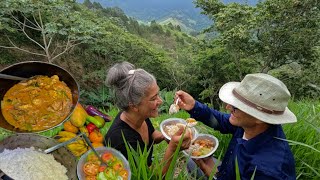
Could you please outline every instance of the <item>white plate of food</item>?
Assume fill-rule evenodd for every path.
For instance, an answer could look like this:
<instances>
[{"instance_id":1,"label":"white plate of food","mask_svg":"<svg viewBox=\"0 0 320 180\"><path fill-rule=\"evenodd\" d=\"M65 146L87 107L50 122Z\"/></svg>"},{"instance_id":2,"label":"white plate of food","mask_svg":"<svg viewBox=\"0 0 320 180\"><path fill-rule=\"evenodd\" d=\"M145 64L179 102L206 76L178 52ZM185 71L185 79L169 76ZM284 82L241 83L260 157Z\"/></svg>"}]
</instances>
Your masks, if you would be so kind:
<instances>
[{"instance_id":1,"label":"white plate of food","mask_svg":"<svg viewBox=\"0 0 320 180\"><path fill-rule=\"evenodd\" d=\"M218 139L214 136L209 134L198 134L197 136L192 142L189 148L183 151L183 152L186 156L190 156L190 158L194 159L198 159L205 158L210 156L217 150L219 143Z\"/></svg>"},{"instance_id":2,"label":"white plate of food","mask_svg":"<svg viewBox=\"0 0 320 180\"><path fill-rule=\"evenodd\" d=\"M190 130L192 134L193 138L192 139L196 138L197 134L198 134L197 130L193 127L189 127L188 128L187 123L184 119L178 118L170 118L165 120L160 123L160 130L163 135L164 135L167 140L171 140L171 137L178 131L180 127L178 126L182 126L186 127L187 125L188 130Z\"/></svg>"}]
</instances>

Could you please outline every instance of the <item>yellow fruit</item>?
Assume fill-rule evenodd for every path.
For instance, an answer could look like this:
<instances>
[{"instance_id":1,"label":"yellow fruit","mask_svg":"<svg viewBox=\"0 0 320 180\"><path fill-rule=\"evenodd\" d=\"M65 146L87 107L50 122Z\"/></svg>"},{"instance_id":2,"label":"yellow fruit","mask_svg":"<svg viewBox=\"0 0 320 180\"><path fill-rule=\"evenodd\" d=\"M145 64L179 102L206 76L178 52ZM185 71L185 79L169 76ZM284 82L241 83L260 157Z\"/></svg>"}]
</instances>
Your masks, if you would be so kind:
<instances>
[{"instance_id":1,"label":"yellow fruit","mask_svg":"<svg viewBox=\"0 0 320 180\"><path fill-rule=\"evenodd\" d=\"M83 148L76 150L72 149L74 150L70 150L72 154L78 157L79 156L80 156L86 152L87 152L87 148Z\"/></svg>"},{"instance_id":2,"label":"yellow fruit","mask_svg":"<svg viewBox=\"0 0 320 180\"><path fill-rule=\"evenodd\" d=\"M67 141L71 139L70 137L62 137L58 139L58 142L63 142Z\"/></svg>"},{"instance_id":3,"label":"yellow fruit","mask_svg":"<svg viewBox=\"0 0 320 180\"><path fill-rule=\"evenodd\" d=\"M79 130L76 126L73 125L70 121L66 121L63 125L65 131L71 132L76 134Z\"/></svg>"},{"instance_id":4,"label":"yellow fruit","mask_svg":"<svg viewBox=\"0 0 320 180\"><path fill-rule=\"evenodd\" d=\"M84 135L89 136L89 133L86 127L84 126L79 128L80 132L86 134Z\"/></svg>"},{"instance_id":5,"label":"yellow fruit","mask_svg":"<svg viewBox=\"0 0 320 180\"><path fill-rule=\"evenodd\" d=\"M67 137L72 138L76 136L76 134L71 132L65 131L60 131L58 134L58 136L67 138L69 138Z\"/></svg>"},{"instance_id":6,"label":"yellow fruit","mask_svg":"<svg viewBox=\"0 0 320 180\"><path fill-rule=\"evenodd\" d=\"M88 115L87 113L80 103L78 103L75 108L70 118L70 121L74 126L79 127L80 127L84 126L86 119L86 118Z\"/></svg>"},{"instance_id":7,"label":"yellow fruit","mask_svg":"<svg viewBox=\"0 0 320 180\"><path fill-rule=\"evenodd\" d=\"M75 151L80 150L82 149L87 147L86 146L78 143L70 143L72 144L68 144L67 147L71 150L77 150Z\"/></svg>"},{"instance_id":8,"label":"yellow fruit","mask_svg":"<svg viewBox=\"0 0 320 180\"><path fill-rule=\"evenodd\" d=\"M67 145L67 147L71 152L72 154L76 156L80 156L85 153L88 149L86 145L84 144L82 144L78 143L78 141L74 143L72 143Z\"/></svg>"},{"instance_id":9,"label":"yellow fruit","mask_svg":"<svg viewBox=\"0 0 320 180\"><path fill-rule=\"evenodd\" d=\"M78 140L77 143L81 144L86 146L86 145L85 141L81 139L82 140Z\"/></svg>"},{"instance_id":10,"label":"yellow fruit","mask_svg":"<svg viewBox=\"0 0 320 180\"><path fill-rule=\"evenodd\" d=\"M87 152L87 149L82 149L78 151L71 151L73 155L74 155L78 157L82 155Z\"/></svg>"}]
</instances>

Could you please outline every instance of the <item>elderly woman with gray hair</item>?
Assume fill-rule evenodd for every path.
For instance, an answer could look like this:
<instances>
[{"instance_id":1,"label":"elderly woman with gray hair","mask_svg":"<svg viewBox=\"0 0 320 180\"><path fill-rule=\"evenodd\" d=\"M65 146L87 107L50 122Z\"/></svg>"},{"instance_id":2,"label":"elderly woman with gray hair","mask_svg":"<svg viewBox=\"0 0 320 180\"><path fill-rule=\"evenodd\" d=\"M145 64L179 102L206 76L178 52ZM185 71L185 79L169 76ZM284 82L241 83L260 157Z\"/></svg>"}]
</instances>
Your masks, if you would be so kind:
<instances>
[{"instance_id":1,"label":"elderly woman with gray hair","mask_svg":"<svg viewBox=\"0 0 320 180\"><path fill-rule=\"evenodd\" d=\"M150 119L158 116L158 108L163 102L159 95L159 89L155 77L143 69L135 69L134 65L126 62L116 64L110 68L107 75L106 84L114 90L116 99L116 104L121 110L113 121L113 123L105 136L106 144L118 150L127 158L128 156L125 143L128 143L136 152L139 147L143 150L146 145L148 150L150 150L147 161L149 167L152 163L152 159L153 145L159 143L164 140L164 137L160 131L154 129ZM172 160L172 156L176 149L181 138L183 138L181 150L188 148L191 142L191 135L188 131L183 135L184 128L181 128L171 139L166 150L163 160L165 164L162 173L166 173ZM125 141L123 138L124 135Z\"/></svg>"}]
</instances>

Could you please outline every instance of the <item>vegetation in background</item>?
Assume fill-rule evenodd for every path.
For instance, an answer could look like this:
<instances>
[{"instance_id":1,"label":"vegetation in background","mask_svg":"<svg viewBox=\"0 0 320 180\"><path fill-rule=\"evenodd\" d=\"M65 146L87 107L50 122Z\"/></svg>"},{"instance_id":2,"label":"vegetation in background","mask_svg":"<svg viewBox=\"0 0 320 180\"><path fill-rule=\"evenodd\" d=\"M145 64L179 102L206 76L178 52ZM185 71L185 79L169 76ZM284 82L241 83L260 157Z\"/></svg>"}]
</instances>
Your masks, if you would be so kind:
<instances>
[{"instance_id":1,"label":"vegetation in background","mask_svg":"<svg viewBox=\"0 0 320 180\"><path fill-rule=\"evenodd\" d=\"M225 58L231 62L223 65L232 64L236 65L231 74L238 74L239 81L248 72L260 72L273 74L287 84L289 89L296 98L305 97L319 97L319 78L315 78L310 73L317 70L313 67L319 67L319 43L320 37L319 28L320 2L316 0L296 1L298 0L268 0L262 1L255 6L233 3L225 5L221 1L217 0L208 1L204 0L196 0L196 5L202 9L204 14L212 18L216 22L206 31L211 32L218 32L219 34L216 38L229 55ZM251 64L248 69L247 63Z\"/></svg>"},{"instance_id":2,"label":"vegetation in background","mask_svg":"<svg viewBox=\"0 0 320 180\"><path fill-rule=\"evenodd\" d=\"M10 49L16 49L24 52L42 57L51 63L57 58L67 52L72 48L83 43L89 43L100 36L102 32L102 24L94 13L89 11L81 11L81 7L76 4L69 1L58 0L54 1L27 1L11 0L9 1L2 2L1 11L2 18L0 29L3 29L4 35L6 38L6 43L0 45L0 47ZM21 47L19 40L21 38L29 44L33 44L36 48L30 49L26 47ZM18 33L19 39L15 37Z\"/></svg>"},{"instance_id":3,"label":"vegetation in background","mask_svg":"<svg viewBox=\"0 0 320 180\"><path fill-rule=\"evenodd\" d=\"M296 161L296 171L297 179L306 179L315 180L320 178L320 169L318 165L320 162L320 114L320 101L302 100L302 101L289 102L289 107L297 117L298 121L297 123L283 125L284 131ZM133 157L129 159L131 167L134 172L134 177L139 177L139 179L150 179L151 176L157 179L161 179L161 170L163 165L160 163L168 144L165 142L161 142L163 143L157 144L153 154L155 163L153 167L156 172L152 171L146 166L134 166L134 162L138 162L141 164L146 163L146 158L148 155L148 150L144 149L137 152L131 152ZM217 137L219 141L219 146L214 156L222 159L232 135L227 135L217 132L201 123L196 126L198 133L211 134ZM177 161L172 162L176 165L171 167L173 179L184 179L189 178L186 169L186 163L188 159L181 152L177 156ZM156 130L160 130L160 123L164 120L173 117L185 119L189 117L188 113L182 110L176 114L170 115L166 112L161 113L160 116L151 120ZM39 134L52 137L58 133L62 128L62 125L55 128L41 133ZM107 111L102 110L114 118L120 110L113 106ZM2 129L0 131L0 140L12 134ZM108 122L102 129L103 134L105 134L113 122ZM165 91L164 91L167 96L174 93ZM165 104L163 105L167 108Z\"/></svg>"},{"instance_id":4,"label":"vegetation in background","mask_svg":"<svg viewBox=\"0 0 320 180\"><path fill-rule=\"evenodd\" d=\"M283 128L292 151L295 158L297 179L305 180L306 179L315 180L320 178L320 169L318 165L320 162L320 117L320 101L301 100L303 101L289 102L289 108L299 118L297 123L283 125ZM162 165L160 163L168 144L166 142L162 142L154 147L154 168L160 170L152 174L151 169L141 169L141 167L132 166L137 176L138 171L146 171L149 176L139 175L140 179L150 179L151 176L157 179L162 179L159 175ZM224 155L227 149L228 144L231 139L231 135L222 134L200 123L196 126L198 133L211 134L217 137L219 141L219 146L214 155L218 158ZM179 153L176 164L174 161L175 166L173 170L174 174L173 179L190 179L186 171L186 163L188 158L183 155L183 153ZM182 110L176 114L170 115L166 112L162 113L159 117L152 119L151 121L156 129L160 130L160 124L163 120L174 117L185 119L189 117L188 113ZM132 155L137 155L132 158L130 164L134 164L133 161L142 163L146 163L146 158L149 152L145 149L138 152L132 152ZM112 111L106 112L114 117L120 111L112 107ZM110 127L111 123L106 123L106 129ZM220 108L225 111L224 107Z\"/></svg>"},{"instance_id":5,"label":"vegetation in background","mask_svg":"<svg viewBox=\"0 0 320 180\"><path fill-rule=\"evenodd\" d=\"M118 111L113 105L114 97L104 84L106 72L110 66L119 61L128 61L134 64L139 68L143 68L154 74L158 81L164 103L161 112L166 113L173 100L174 90L181 89L190 92L193 96L213 107L220 109L221 105L217 95L219 88L225 83L231 81L240 81L246 74L262 72L271 74L283 81L288 87L295 100L289 106L297 114L298 123L283 126L295 156L298 179L319 179L319 131L319 101L312 101L320 98L320 51L319 47L320 37L319 27L320 15L320 2L316 0L267 0L259 2L255 7L236 3L224 4L219 0L196 0L195 4L202 9L203 13L212 19L215 23L205 31L215 35L210 39L200 39L181 32L181 27L174 24L161 25L154 21L149 25L141 24L136 20L126 16L120 8L104 8L97 2L78 4L74 0L32 1L7 0L0 2L0 68L19 62L28 60L47 61L60 65L72 73L80 85L81 93L80 103L95 105L115 116ZM229 138L200 125L199 130L204 133L214 134L223 142L228 142ZM157 129L161 120L171 117L165 113L152 122ZM165 144L160 144L160 150L155 151L155 156L161 157ZM219 154L226 150L227 143L222 143L217 152ZM187 118L186 112L181 112L175 115L182 118ZM8 132L1 132L0 139L7 136ZM175 176L177 178L186 178L183 173ZM179 161L184 162L184 157L178 157ZM45 134L49 136L56 132Z\"/></svg>"},{"instance_id":6,"label":"vegetation in background","mask_svg":"<svg viewBox=\"0 0 320 180\"><path fill-rule=\"evenodd\" d=\"M198 39L182 32L179 27L170 23L166 25L161 25L154 21L149 25L141 24L136 20L126 16L120 8L105 8L100 4L96 2L85 1L83 5L72 1L56 0L46 4L41 1L24 1L10 0L0 3L1 12L0 21L0 47L15 47L12 49L0 48L3 55L0 59L2 66L25 60L38 60L49 61L62 66L71 71L79 82L84 96L83 103L92 103L89 98L91 91L100 91L103 87L106 71L112 64L125 60L146 69L157 77L160 88L170 90L183 89L189 92L194 96L219 108L217 93L218 87L228 81L240 81L247 73L265 72L273 75L285 82L295 98L309 97L314 98L320 95L320 81L317 75L319 69L319 10L319 2L314 0L302 1L288 0L284 1L274 0L262 1L255 6L234 3L224 4L220 0L208 1L199 0L194 3L202 9L203 13L216 22L206 31L216 35L211 39ZM36 53L28 55L22 49Z\"/></svg>"}]
</instances>

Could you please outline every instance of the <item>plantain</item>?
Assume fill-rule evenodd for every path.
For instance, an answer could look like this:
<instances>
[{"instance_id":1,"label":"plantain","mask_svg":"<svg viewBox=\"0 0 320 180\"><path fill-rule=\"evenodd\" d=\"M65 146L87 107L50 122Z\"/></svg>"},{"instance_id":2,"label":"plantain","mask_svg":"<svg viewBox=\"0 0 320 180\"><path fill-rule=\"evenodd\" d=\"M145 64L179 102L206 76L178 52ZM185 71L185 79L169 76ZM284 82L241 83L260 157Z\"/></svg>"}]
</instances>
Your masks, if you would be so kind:
<instances>
[{"instance_id":1,"label":"plantain","mask_svg":"<svg viewBox=\"0 0 320 180\"><path fill-rule=\"evenodd\" d=\"M72 138L66 137L60 137L60 138L56 140L59 142L64 142L70 140Z\"/></svg>"},{"instance_id":2,"label":"plantain","mask_svg":"<svg viewBox=\"0 0 320 180\"><path fill-rule=\"evenodd\" d=\"M88 129L84 126L80 127L79 129L81 133L85 133L86 136L90 136L89 135Z\"/></svg>"},{"instance_id":3,"label":"plantain","mask_svg":"<svg viewBox=\"0 0 320 180\"><path fill-rule=\"evenodd\" d=\"M86 146L88 145L84 142L85 141L81 139L75 142L79 143L77 144L81 144Z\"/></svg>"},{"instance_id":4,"label":"plantain","mask_svg":"<svg viewBox=\"0 0 320 180\"><path fill-rule=\"evenodd\" d=\"M74 156L80 156L86 152L88 151L87 145L84 141L84 140L79 137L78 140L67 145L66 146ZM60 131L55 138L56 139L60 142L64 142L69 140L77 136L76 134L71 132L65 131Z\"/></svg>"},{"instance_id":5,"label":"plantain","mask_svg":"<svg viewBox=\"0 0 320 180\"><path fill-rule=\"evenodd\" d=\"M80 149L82 150L75 151L71 151L73 155L78 157L87 152L87 149Z\"/></svg>"},{"instance_id":6,"label":"plantain","mask_svg":"<svg viewBox=\"0 0 320 180\"><path fill-rule=\"evenodd\" d=\"M72 154L76 156L80 156L86 152L88 150L86 145L84 144L78 143L78 140L77 142L69 144L68 146L67 144L67 148L71 151Z\"/></svg>"},{"instance_id":7,"label":"plantain","mask_svg":"<svg viewBox=\"0 0 320 180\"><path fill-rule=\"evenodd\" d=\"M76 143L72 143L72 144L67 145L67 148L72 151L76 151L86 148L86 146Z\"/></svg>"},{"instance_id":8,"label":"plantain","mask_svg":"<svg viewBox=\"0 0 320 180\"><path fill-rule=\"evenodd\" d=\"M78 135L76 135L76 134L71 132L65 131L61 131L58 133L58 137L59 136L62 138L73 138Z\"/></svg>"}]
</instances>

